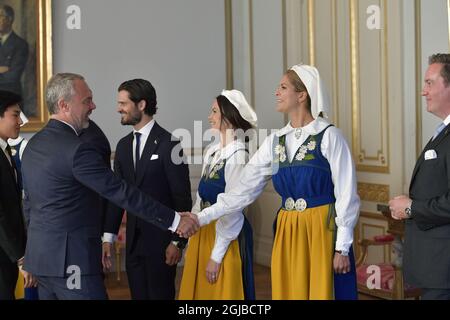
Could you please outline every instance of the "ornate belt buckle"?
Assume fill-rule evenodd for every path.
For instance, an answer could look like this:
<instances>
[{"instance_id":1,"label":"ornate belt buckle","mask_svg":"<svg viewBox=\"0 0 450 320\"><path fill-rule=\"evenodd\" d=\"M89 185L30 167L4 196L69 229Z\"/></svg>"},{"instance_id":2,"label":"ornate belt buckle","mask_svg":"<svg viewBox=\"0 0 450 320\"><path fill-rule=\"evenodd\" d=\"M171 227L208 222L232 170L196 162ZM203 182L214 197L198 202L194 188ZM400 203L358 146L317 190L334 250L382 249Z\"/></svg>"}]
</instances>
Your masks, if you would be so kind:
<instances>
[{"instance_id":1,"label":"ornate belt buckle","mask_svg":"<svg viewBox=\"0 0 450 320\"><path fill-rule=\"evenodd\" d=\"M300 198L295 202L295 206L294 204L296 210L302 212L307 208L307 204L306 200L302 199L304 198Z\"/></svg>"},{"instance_id":2,"label":"ornate belt buckle","mask_svg":"<svg viewBox=\"0 0 450 320\"><path fill-rule=\"evenodd\" d=\"M295 202L293 198L289 197L290 198L287 198L285 202L285 206L286 210L290 211L294 209L295 205Z\"/></svg>"}]
</instances>

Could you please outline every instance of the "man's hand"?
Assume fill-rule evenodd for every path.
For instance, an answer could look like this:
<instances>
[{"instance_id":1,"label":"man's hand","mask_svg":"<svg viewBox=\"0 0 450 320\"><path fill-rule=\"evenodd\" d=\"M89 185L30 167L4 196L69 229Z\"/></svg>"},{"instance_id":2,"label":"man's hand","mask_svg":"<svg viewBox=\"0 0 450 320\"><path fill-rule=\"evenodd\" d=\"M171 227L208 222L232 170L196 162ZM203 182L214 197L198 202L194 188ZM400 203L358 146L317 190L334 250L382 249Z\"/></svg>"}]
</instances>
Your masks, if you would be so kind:
<instances>
[{"instance_id":1,"label":"man's hand","mask_svg":"<svg viewBox=\"0 0 450 320\"><path fill-rule=\"evenodd\" d=\"M348 272L350 272L351 268L350 265L350 261L349 256L345 256L340 254L341 253L336 252L334 256L333 263L334 272L338 274L344 274Z\"/></svg>"},{"instance_id":2,"label":"man's hand","mask_svg":"<svg viewBox=\"0 0 450 320\"><path fill-rule=\"evenodd\" d=\"M30 273L26 271L23 268L19 268L20 272L22 275L24 279L24 288L29 288L38 286L37 285L37 278L35 277Z\"/></svg>"},{"instance_id":3,"label":"man's hand","mask_svg":"<svg viewBox=\"0 0 450 320\"><path fill-rule=\"evenodd\" d=\"M112 248L112 243L108 242L103 242L102 247L102 263L104 271L105 271L109 270L112 266L111 254Z\"/></svg>"},{"instance_id":4,"label":"man's hand","mask_svg":"<svg viewBox=\"0 0 450 320\"><path fill-rule=\"evenodd\" d=\"M9 71L9 67L5 66L0 66L0 73L5 73Z\"/></svg>"},{"instance_id":5,"label":"man's hand","mask_svg":"<svg viewBox=\"0 0 450 320\"><path fill-rule=\"evenodd\" d=\"M196 215L192 213L188 212L181 212L183 213L179 213L181 217L176 233L181 237L188 238L195 234L198 230L200 228L198 219Z\"/></svg>"},{"instance_id":6,"label":"man's hand","mask_svg":"<svg viewBox=\"0 0 450 320\"><path fill-rule=\"evenodd\" d=\"M409 217L405 212L406 208L411 206L412 201L409 197L405 195L401 195L394 198L389 201L389 210L390 208L392 218L398 220L408 219Z\"/></svg>"},{"instance_id":7,"label":"man's hand","mask_svg":"<svg viewBox=\"0 0 450 320\"><path fill-rule=\"evenodd\" d=\"M182 255L182 250L175 245L171 242L167 247L165 252L166 256L166 260L165 263L170 266L176 265L181 259Z\"/></svg>"},{"instance_id":8,"label":"man's hand","mask_svg":"<svg viewBox=\"0 0 450 320\"><path fill-rule=\"evenodd\" d=\"M206 275L207 279L210 284L214 284L217 281L219 276L221 263L218 263L211 259L209 259L206 269Z\"/></svg>"}]
</instances>

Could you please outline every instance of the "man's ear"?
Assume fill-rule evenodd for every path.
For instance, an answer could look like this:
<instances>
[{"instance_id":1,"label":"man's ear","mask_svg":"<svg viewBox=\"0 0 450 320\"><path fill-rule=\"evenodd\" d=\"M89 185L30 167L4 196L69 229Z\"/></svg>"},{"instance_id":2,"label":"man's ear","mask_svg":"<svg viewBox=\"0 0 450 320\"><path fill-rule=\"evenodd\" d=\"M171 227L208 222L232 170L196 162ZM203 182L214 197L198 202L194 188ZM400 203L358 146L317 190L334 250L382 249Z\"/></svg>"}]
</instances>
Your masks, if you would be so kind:
<instances>
[{"instance_id":1,"label":"man's ear","mask_svg":"<svg viewBox=\"0 0 450 320\"><path fill-rule=\"evenodd\" d=\"M57 104L58 110L65 112L67 112L69 109L67 102L62 98L60 99L58 99Z\"/></svg>"},{"instance_id":2,"label":"man's ear","mask_svg":"<svg viewBox=\"0 0 450 320\"><path fill-rule=\"evenodd\" d=\"M146 106L146 101L144 100L142 100L138 102L137 106L139 110L143 112L145 110Z\"/></svg>"}]
</instances>

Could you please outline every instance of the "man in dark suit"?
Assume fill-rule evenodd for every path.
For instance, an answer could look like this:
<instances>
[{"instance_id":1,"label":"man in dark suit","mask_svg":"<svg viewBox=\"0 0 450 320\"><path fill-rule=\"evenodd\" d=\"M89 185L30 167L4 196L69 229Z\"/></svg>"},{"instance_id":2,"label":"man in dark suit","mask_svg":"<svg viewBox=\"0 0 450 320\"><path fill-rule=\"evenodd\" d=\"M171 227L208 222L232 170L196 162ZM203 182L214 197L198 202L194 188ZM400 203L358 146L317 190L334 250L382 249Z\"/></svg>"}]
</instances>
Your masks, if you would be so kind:
<instances>
[{"instance_id":1,"label":"man in dark suit","mask_svg":"<svg viewBox=\"0 0 450 320\"><path fill-rule=\"evenodd\" d=\"M190 211L192 204L188 165L178 161L183 155L179 142L153 119L157 109L156 92L149 80L136 79L123 82L118 89L118 111L121 115L121 125L133 125L134 130L119 141L116 150L114 162L114 171L121 178L130 183L135 185L141 190L163 204L177 211ZM176 266L182 256L182 251L187 240L179 238L176 233L160 229L140 218L135 216L129 216L127 220L126 237L126 268L132 299L142 300L151 299L175 299L175 284ZM112 234L117 234L119 229L124 211L120 208L111 207L106 218L104 240L104 259L110 255L112 238ZM171 159L173 151L178 159Z\"/></svg>"},{"instance_id":2,"label":"man in dark suit","mask_svg":"<svg viewBox=\"0 0 450 320\"><path fill-rule=\"evenodd\" d=\"M80 137L83 141L91 143L95 146L102 157L106 166L111 167L111 149L110 144L106 136L99 126L92 120L89 120L89 126L80 133ZM108 201L99 195L101 217L102 225L106 216L106 212L108 207Z\"/></svg>"},{"instance_id":3,"label":"man in dark suit","mask_svg":"<svg viewBox=\"0 0 450 320\"><path fill-rule=\"evenodd\" d=\"M0 300L10 300L14 299L14 294L20 268L24 278L24 287L34 286L36 282L32 276L22 268L25 250L26 236L22 212L21 193L18 184L20 177L16 171L13 158L10 147L7 142L9 138L15 139L19 136L21 122L19 102L21 101L20 96L10 92L0 90L0 145L1 149L0 154L0 207Z\"/></svg>"},{"instance_id":4,"label":"man in dark suit","mask_svg":"<svg viewBox=\"0 0 450 320\"><path fill-rule=\"evenodd\" d=\"M420 155L413 172L408 196L404 195L396 197L389 202L392 217L396 219L405 219L405 237L403 266L405 282L422 289L422 299L432 300L439 299L450 300L450 133L450 54L436 54L429 57L429 66L426 72L422 94L426 99L427 111L435 115L443 121Z\"/></svg>"},{"instance_id":5,"label":"man in dark suit","mask_svg":"<svg viewBox=\"0 0 450 320\"><path fill-rule=\"evenodd\" d=\"M99 195L162 229L175 231L178 226L190 225L192 235L198 228L198 223L193 216L178 213L154 200L135 187L117 178L105 162L94 143L83 141L78 134L89 125L89 116L96 107L93 102L92 93L82 76L69 73L55 75L50 79L46 89L46 100L50 115L49 123L31 138L24 152L22 165L24 194L24 212L28 229L28 235L24 267L38 277L40 299L107 299L102 276L101 212Z\"/></svg>"},{"instance_id":6,"label":"man in dark suit","mask_svg":"<svg viewBox=\"0 0 450 320\"><path fill-rule=\"evenodd\" d=\"M0 89L10 91L21 95L21 76L25 68L28 57L28 45L26 41L15 33L12 29L12 25L14 21L14 10L9 5L0 5Z\"/></svg>"}]
</instances>

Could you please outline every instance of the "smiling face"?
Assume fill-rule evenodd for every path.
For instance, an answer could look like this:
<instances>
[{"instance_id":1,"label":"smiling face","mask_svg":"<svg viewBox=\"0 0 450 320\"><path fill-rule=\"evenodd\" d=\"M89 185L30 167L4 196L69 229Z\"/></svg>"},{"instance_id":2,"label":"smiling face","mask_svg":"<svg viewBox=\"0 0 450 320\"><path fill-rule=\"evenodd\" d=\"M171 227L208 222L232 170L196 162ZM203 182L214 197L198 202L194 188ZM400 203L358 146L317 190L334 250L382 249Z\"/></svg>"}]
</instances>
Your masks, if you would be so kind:
<instances>
[{"instance_id":1,"label":"smiling face","mask_svg":"<svg viewBox=\"0 0 450 320\"><path fill-rule=\"evenodd\" d=\"M211 111L208 117L208 120L212 129L214 129L220 131L223 129L223 125L222 116L217 100L215 99L212 104Z\"/></svg>"},{"instance_id":2,"label":"smiling face","mask_svg":"<svg viewBox=\"0 0 450 320\"><path fill-rule=\"evenodd\" d=\"M302 96L305 95L305 91L297 92L295 86L291 82L287 74L285 74L281 79L275 93L277 105L276 103L276 111L284 113L288 113L300 105L300 103L302 100Z\"/></svg>"},{"instance_id":3,"label":"smiling face","mask_svg":"<svg viewBox=\"0 0 450 320\"><path fill-rule=\"evenodd\" d=\"M20 127L22 123L20 116L21 111L19 105L15 104L6 108L3 117L0 117L0 137L6 142L9 138L16 139L19 135L20 131Z\"/></svg>"},{"instance_id":4,"label":"smiling face","mask_svg":"<svg viewBox=\"0 0 450 320\"><path fill-rule=\"evenodd\" d=\"M432 63L428 68L425 74L424 85L422 92L422 96L426 97L427 111L433 114L442 119L446 118L450 111L450 85L445 83L444 79L441 75L442 64L438 63Z\"/></svg>"},{"instance_id":5,"label":"smiling face","mask_svg":"<svg viewBox=\"0 0 450 320\"><path fill-rule=\"evenodd\" d=\"M141 110L140 110L138 105L133 101L129 98L129 92L125 90L118 91L118 99L117 97L118 105L117 110L121 115L121 125L132 125L134 126L140 122L141 122L143 114L143 110L145 107Z\"/></svg>"}]
</instances>

